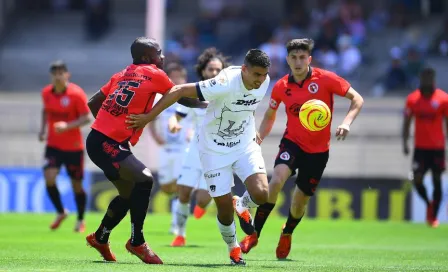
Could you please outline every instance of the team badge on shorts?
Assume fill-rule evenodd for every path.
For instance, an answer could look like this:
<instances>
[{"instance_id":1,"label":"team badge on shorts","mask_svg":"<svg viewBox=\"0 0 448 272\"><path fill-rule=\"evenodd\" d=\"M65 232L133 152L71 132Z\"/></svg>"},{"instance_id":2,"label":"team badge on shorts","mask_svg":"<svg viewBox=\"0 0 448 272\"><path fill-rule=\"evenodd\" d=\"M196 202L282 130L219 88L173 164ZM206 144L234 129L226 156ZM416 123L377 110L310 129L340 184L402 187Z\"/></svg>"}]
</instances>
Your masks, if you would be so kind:
<instances>
[{"instance_id":1,"label":"team badge on shorts","mask_svg":"<svg viewBox=\"0 0 448 272\"><path fill-rule=\"evenodd\" d=\"M285 161L288 161L290 159L290 155L289 153L285 151L286 152L281 153L280 158Z\"/></svg>"},{"instance_id":2,"label":"team badge on shorts","mask_svg":"<svg viewBox=\"0 0 448 272\"><path fill-rule=\"evenodd\" d=\"M313 94L314 94L318 92L319 87L316 83L312 82L308 87L309 92Z\"/></svg>"},{"instance_id":3,"label":"team badge on shorts","mask_svg":"<svg viewBox=\"0 0 448 272\"><path fill-rule=\"evenodd\" d=\"M215 192L216 188L216 186L215 185L211 185L210 187L210 191L213 192Z\"/></svg>"}]
</instances>

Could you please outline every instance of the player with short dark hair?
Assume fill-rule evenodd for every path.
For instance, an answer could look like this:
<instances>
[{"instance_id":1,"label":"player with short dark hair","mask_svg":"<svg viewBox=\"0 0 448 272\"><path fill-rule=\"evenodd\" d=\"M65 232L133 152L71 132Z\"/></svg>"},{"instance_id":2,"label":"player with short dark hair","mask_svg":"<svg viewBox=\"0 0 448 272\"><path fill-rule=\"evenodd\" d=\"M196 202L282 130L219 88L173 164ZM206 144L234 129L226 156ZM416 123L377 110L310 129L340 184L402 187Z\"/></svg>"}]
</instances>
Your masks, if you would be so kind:
<instances>
[{"instance_id":1,"label":"player with short dark hair","mask_svg":"<svg viewBox=\"0 0 448 272\"><path fill-rule=\"evenodd\" d=\"M420 74L420 84L419 88L407 96L403 126L403 154L409 155L409 147L408 142L411 123L415 117L415 131L413 163L413 183L418 194L425 202L427 206L426 219L428 225L435 228L439 223L437 219L437 215L442 197L442 191L441 176L445 169L445 136L443 128L444 119L448 129L448 94L435 86L435 71L431 68L426 68ZM424 176L429 169L432 173L433 189L433 194L432 201L429 200L426 189L423 183Z\"/></svg>"},{"instance_id":2,"label":"player with short dark hair","mask_svg":"<svg viewBox=\"0 0 448 272\"><path fill-rule=\"evenodd\" d=\"M269 58L265 52L257 49L248 50L243 66L231 66L222 70L217 76L208 80L176 86L157 103L149 114L137 115L130 115L128 122L132 128L141 128L151 121L166 108L174 103L181 97L199 97L201 101L209 101L203 124L198 134L197 140L202 168L209 192L214 199L218 210L217 223L222 236L228 247L231 264L236 265L246 264L241 255L241 249L237 242L231 189L233 185L233 172L237 174L246 186L247 190L241 199L234 201L245 208L243 212L237 211L238 217L246 217L247 209L265 203L268 197L267 182L267 176L260 146L256 142L256 132L254 116L254 112L266 93L270 80L268 75L270 64Z\"/></svg>"},{"instance_id":3,"label":"player with short dark hair","mask_svg":"<svg viewBox=\"0 0 448 272\"><path fill-rule=\"evenodd\" d=\"M157 93L165 94L175 85L162 70L164 57L158 43L152 38L140 37L135 40L131 46L131 52L133 63L120 72L114 74L108 82L90 99L88 106L96 119L86 141L88 156L103 171L105 175L117 188L119 195L112 200L97 231L86 237L88 244L96 249L106 261L116 261L115 255L111 252L109 244L109 235L125 216L129 209L131 220L131 237L126 244L126 249L147 264L162 264L160 258L153 252L145 241L143 233L143 226L149 203L149 199L153 184L153 177L148 168L133 155L130 149L130 145L134 146L141 136L143 127L136 129L128 129L125 121L127 114L141 114L150 111ZM178 103L183 103L187 106L207 106L197 100L185 99Z\"/></svg>"},{"instance_id":4,"label":"player with short dark hair","mask_svg":"<svg viewBox=\"0 0 448 272\"><path fill-rule=\"evenodd\" d=\"M177 234L171 245L175 247L185 246L186 229L186 225L190 212L190 203L193 190L196 189L196 205L193 212L195 218L199 219L205 214L207 205L211 202L211 197L208 192L200 161L198 149L195 138L190 144L182 166L181 174L177 182L177 189L179 202L174 211L177 217L176 222L176 226ZM215 48L208 48L198 57L198 61L196 67L197 76L202 80L207 80L213 78L219 74L221 70L229 66L227 62L227 58ZM206 109L190 109L183 107L178 107L175 117L170 119L170 129L177 132L181 127L178 122L187 116L191 116L192 122L196 133L199 131L206 113Z\"/></svg>"},{"instance_id":5,"label":"player with short dark hair","mask_svg":"<svg viewBox=\"0 0 448 272\"><path fill-rule=\"evenodd\" d=\"M313 196L325 169L329 156L329 149L331 134L331 123L321 131L309 131L300 123L299 114L301 105L310 100L317 99L325 102L332 112L333 108L334 94L345 97L351 101L351 106L342 124L337 128L336 135L338 139L344 140L350 130L350 126L360 111L363 104L363 99L350 85L347 81L331 72L310 66L312 58L311 53L315 43L310 39L295 39L287 43L287 62L290 68L290 73L276 82L271 95L270 105L259 128L260 137L259 144L269 134L274 124L278 107L283 101L287 116L286 130L280 143L278 156L275 161L274 172L269 184L269 198L267 202L257 208L254 225L240 224L247 235L240 244L243 253L247 253L257 245L263 226L274 207L279 193L282 189L285 182L299 170L293 195L288 218L282 230L276 252L277 258L284 259L288 256L291 248L291 238L294 230L301 220L305 212L308 201Z\"/></svg>"},{"instance_id":6,"label":"player with short dark hair","mask_svg":"<svg viewBox=\"0 0 448 272\"><path fill-rule=\"evenodd\" d=\"M82 88L73 83L69 82L70 74L66 64L61 61L54 61L50 67L50 71L52 83L46 86L42 91L43 106L41 128L39 135L39 140L47 142L45 150L45 157L44 174L47 192L58 214L55 220L50 226L51 229L57 229L68 214L64 208L60 198L60 194L56 184L56 179L62 165L64 165L70 178L75 196L75 200L78 212L77 222L74 230L77 232L85 232L85 226L84 218L86 202L86 194L82 186L84 163L84 147L82 135L80 128L90 122L89 112L86 95Z\"/></svg>"}]
</instances>

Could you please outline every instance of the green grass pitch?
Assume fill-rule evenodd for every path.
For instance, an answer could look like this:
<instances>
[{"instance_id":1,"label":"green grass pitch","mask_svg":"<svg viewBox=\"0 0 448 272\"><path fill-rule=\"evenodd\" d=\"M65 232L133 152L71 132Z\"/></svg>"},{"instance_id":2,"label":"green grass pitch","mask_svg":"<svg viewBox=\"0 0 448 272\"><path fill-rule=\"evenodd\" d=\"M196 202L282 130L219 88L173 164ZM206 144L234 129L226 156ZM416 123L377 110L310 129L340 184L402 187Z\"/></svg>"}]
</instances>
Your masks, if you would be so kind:
<instances>
[{"instance_id":1,"label":"green grass pitch","mask_svg":"<svg viewBox=\"0 0 448 272\"><path fill-rule=\"evenodd\" d=\"M189 219L187 234L187 248L173 248L169 246L174 237L168 233L170 215L148 215L145 226L146 240L165 263L161 266L148 266L135 257L127 253L124 246L129 236L130 225L128 216L111 234L111 246L118 259L118 263L104 263L95 250L86 246L84 236L95 230L103 215L98 214L88 214L86 219L88 231L84 234L73 233L75 214L71 215L57 231L50 231L48 225L55 215L45 214L0 214L0 271L189 271L325 271L331 272L342 271L404 271L448 271L448 225L443 225L437 229L432 229L422 224L383 222L304 220L294 232L292 250L287 261L278 261L275 257L275 250L284 218L272 217L267 222L258 246L245 256L247 267L230 267L226 246L219 235L214 216L207 214L201 220ZM238 228L238 237L240 241L243 237L243 232Z\"/></svg>"}]
</instances>

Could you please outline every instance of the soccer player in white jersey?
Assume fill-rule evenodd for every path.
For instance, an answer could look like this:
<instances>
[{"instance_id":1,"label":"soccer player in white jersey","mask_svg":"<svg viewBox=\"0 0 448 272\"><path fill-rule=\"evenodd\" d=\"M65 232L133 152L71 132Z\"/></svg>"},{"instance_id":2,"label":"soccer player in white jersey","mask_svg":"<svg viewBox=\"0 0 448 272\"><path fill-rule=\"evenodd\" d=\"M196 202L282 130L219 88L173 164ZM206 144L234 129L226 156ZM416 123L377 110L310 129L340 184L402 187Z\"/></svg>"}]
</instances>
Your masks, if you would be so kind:
<instances>
[{"instance_id":1,"label":"soccer player in white jersey","mask_svg":"<svg viewBox=\"0 0 448 272\"><path fill-rule=\"evenodd\" d=\"M178 234L171 245L175 247L185 246L186 228L186 224L190 211L190 201L193 190L196 189L196 205L193 213L195 218L198 219L202 217L206 211L205 209L212 199L207 190L207 186L205 181L199 156L199 153L196 141L193 141L189 146L186 156L185 156L180 176L177 182L177 190L179 201L175 212L177 216L176 223L177 221L176 229L178 230ZM196 67L197 76L202 80L210 79L218 75L220 71L228 66L227 58L220 53L216 48L208 48L198 57L198 61ZM199 131L206 113L206 109L195 109L184 107L180 105L177 109L176 115L172 117L170 122L172 133L183 128L178 122L187 116L191 116L192 124L195 128L195 132Z\"/></svg>"},{"instance_id":2,"label":"soccer player in white jersey","mask_svg":"<svg viewBox=\"0 0 448 272\"><path fill-rule=\"evenodd\" d=\"M176 197L172 201L171 209L172 213L172 219L170 232L177 235L178 230L176 221L177 217L175 211L178 204L178 200L176 194L176 182L180 174L182 165L181 163L184 158L190 136L187 128L173 132L170 131L168 124L169 118L175 114L176 108L181 105L176 103L162 112L155 121L150 123L148 127L151 134L156 142L160 147L159 159L158 180L160 186L160 190L170 196ZM186 83L187 77L186 69L182 65L175 63L169 63L165 70L169 78L177 85ZM156 101L162 97L156 97Z\"/></svg>"},{"instance_id":3,"label":"soccer player in white jersey","mask_svg":"<svg viewBox=\"0 0 448 272\"><path fill-rule=\"evenodd\" d=\"M248 213L247 208L257 207L267 201L268 195L268 185L266 172L260 146L256 143L257 135L255 127L254 112L267 91L270 79L268 75L270 64L270 60L266 53L257 49L252 49L247 52L243 66L232 66L222 70L215 78L203 81L175 86L166 94L160 100L148 114L128 115L126 123L128 123L130 128L142 128L165 109L183 97L198 98L209 103L203 125L200 130L197 137L200 159L210 195L214 198L218 210L217 223L221 234L228 247L232 265L245 265L237 239L234 218L234 209L231 188L233 184L233 173L234 171L245 184L247 190L237 206L245 207L244 213ZM243 214L237 211L237 214L240 218Z\"/></svg>"}]
</instances>

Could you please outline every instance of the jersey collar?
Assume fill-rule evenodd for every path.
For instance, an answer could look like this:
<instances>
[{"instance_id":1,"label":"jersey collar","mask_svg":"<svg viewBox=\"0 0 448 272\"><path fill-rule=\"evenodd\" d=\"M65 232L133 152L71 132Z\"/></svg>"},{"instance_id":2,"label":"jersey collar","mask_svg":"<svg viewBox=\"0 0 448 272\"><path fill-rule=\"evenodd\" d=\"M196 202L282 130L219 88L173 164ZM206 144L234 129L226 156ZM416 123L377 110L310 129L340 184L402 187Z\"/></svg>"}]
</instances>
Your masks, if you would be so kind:
<instances>
[{"instance_id":1,"label":"jersey collar","mask_svg":"<svg viewBox=\"0 0 448 272\"><path fill-rule=\"evenodd\" d=\"M56 91L54 85L52 88L51 92L55 95L63 95L67 92L68 84L69 84L68 82L65 88L62 92L58 93Z\"/></svg>"},{"instance_id":2,"label":"jersey collar","mask_svg":"<svg viewBox=\"0 0 448 272\"><path fill-rule=\"evenodd\" d=\"M311 66L309 66L309 70L306 77L302 81L298 83L295 81L293 76L292 73L289 74L288 79L288 83L291 83L296 84L301 88L302 88L304 84L307 79L311 78L313 70Z\"/></svg>"}]
</instances>

